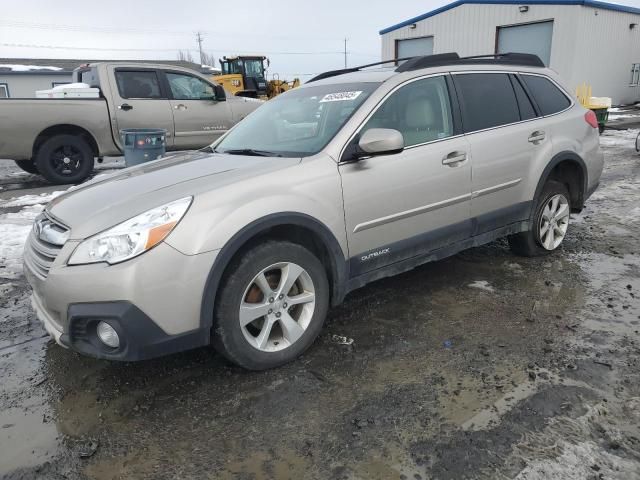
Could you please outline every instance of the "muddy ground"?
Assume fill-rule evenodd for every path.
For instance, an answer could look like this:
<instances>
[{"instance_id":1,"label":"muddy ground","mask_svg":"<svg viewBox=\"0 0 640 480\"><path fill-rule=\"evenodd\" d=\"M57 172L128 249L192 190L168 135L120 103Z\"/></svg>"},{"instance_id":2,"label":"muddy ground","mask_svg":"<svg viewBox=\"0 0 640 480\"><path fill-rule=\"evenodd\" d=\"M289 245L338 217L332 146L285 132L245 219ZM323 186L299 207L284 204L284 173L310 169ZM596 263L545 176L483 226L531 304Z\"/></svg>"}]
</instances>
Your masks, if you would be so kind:
<instances>
[{"instance_id":1,"label":"muddy ground","mask_svg":"<svg viewBox=\"0 0 640 480\"><path fill-rule=\"evenodd\" d=\"M574 216L563 249L548 258L516 258L503 240L368 286L349 295L342 306L332 311L320 339L300 360L276 370L253 374L230 365L208 348L135 364L113 363L86 358L56 346L45 335L29 305L29 288L22 278L1 282L0 328L0 476L9 479L307 479L640 479L640 156L634 151L632 132L607 132L601 137L607 160L601 185L582 214ZM354 340L352 345L342 345L340 335Z\"/></svg>"}]
</instances>

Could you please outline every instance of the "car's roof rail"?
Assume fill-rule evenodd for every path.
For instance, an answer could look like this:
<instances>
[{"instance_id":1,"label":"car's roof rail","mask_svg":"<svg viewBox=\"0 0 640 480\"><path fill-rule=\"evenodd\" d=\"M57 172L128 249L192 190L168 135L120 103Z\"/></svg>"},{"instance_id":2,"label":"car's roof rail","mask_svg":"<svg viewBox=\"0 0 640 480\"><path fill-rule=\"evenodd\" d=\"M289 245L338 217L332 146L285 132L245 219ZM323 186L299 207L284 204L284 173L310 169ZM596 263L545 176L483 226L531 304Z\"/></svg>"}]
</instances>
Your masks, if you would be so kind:
<instances>
[{"instance_id":1,"label":"car's roof rail","mask_svg":"<svg viewBox=\"0 0 640 480\"><path fill-rule=\"evenodd\" d=\"M395 63L399 61L406 61L410 60L416 57L407 57L405 58L395 59L362 65L360 66L347 68L329 71L321 73L307 81L306 83L309 83L323 79L348 73L356 72L365 68L391 63Z\"/></svg>"},{"instance_id":2,"label":"car's roof rail","mask_svg":"<svg viewBox=\"0 0 640 480\"><path fill-rule=\"evenodd\" d=\"M310 83L315 81L361 70L365 68L391 63L404 62L394 70L399 73L437 66L472 64L480 64L515 65L537 67L545 68L545 65L537 55L521 53L510 53L479 55L475 56L461 57L455 52L446 53L422 56L401 58L367 64L355 67L341 69L324 72L310 79L305 83Z\"/></svg>"},{"instance_id":3,"label":"car's roof rail","mask_svg":"<svg viewBox=\"0 0 640 480\"><path fill-rule=\"evenodd\" d=\"M453 65L478 64L515 65L537 67L545 68L545 65L537 55L521 53L511 53L493 54L461 57L456 53L447 53L434 55L415 57L398 66L395 71L399 73L437 66Z\"/></svg>"}]
</instances>

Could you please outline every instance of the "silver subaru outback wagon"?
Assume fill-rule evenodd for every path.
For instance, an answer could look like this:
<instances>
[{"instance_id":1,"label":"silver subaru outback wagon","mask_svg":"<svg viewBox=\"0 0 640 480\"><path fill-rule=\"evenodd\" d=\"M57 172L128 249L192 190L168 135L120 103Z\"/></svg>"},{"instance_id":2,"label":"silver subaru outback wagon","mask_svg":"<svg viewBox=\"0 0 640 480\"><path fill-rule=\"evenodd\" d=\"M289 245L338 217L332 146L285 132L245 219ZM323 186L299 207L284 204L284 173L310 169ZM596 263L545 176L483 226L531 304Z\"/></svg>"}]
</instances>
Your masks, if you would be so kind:
<instances>
[{"instance_id":1,"label":"silver subaru outback wagon","mask_svg":"<svg viewBox=\"0 0 640 480\"><path fill-rule=\"evenodd\" d=\"M168 157L90 182L53 200L36 221L25 248L25 273L33 289L33 307L49 333L61 345L94 357L117 360L139 360L211 344L226 358L248 369L267 369L292 360L305 351L319 334L329 307L339 304L348 292L376 280L505 236L516 254L531 256L549 254L560 247L570 225L570 213L579 212L598 183L603 164L595 115L575 102L557 76L534 56L518 54L468 58L446 54L412 58L395 68L356 68L327 72L262 106L205 151Z\"/></svg>"}]
</instances>

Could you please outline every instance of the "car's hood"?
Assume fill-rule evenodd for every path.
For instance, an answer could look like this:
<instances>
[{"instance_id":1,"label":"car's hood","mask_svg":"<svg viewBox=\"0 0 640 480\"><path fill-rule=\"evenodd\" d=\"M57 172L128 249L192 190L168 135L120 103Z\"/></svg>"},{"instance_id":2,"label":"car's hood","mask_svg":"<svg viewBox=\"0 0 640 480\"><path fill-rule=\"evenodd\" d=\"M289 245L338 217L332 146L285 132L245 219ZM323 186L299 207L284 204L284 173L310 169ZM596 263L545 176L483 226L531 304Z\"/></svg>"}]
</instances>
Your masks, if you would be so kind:
<instances>
[{"instance_id":1,"label":"car's hood","mask_svg":"<svg viewBox=\"0 0 640 480\"><path fill-rule=\"evenodd\" d=\"M250 177L294 165L300 162L301 158L283 158L230 155L214 153L186 152L111 174L104 174L54 199L46 208L52 216L71 228L71 239L81 239L102 231L145 211L186 196L196 196L200 193Z\"/></svg>"}]
</instances>

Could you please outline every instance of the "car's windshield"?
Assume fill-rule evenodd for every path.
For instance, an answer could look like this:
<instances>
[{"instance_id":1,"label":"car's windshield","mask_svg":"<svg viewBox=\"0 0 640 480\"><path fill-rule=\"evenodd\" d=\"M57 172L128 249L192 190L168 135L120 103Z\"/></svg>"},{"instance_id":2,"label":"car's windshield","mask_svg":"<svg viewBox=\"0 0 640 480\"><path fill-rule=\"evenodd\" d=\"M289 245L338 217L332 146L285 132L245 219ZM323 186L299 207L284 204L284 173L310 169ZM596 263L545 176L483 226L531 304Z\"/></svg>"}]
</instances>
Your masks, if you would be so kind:
<instances>
[{"instance_id":1,"label":"car's windshield","mask_svg":"<svg viewBox=\"0 0 640 480\"><path fill-rule=\"evenodd\" d=\"M265 156L301 157L313 155L321 151L342 127L354 112L380 84L372 82L324 85L294 89L267 102L239 124L213 148L218 152L250 154L252 152Z\"/></svg>"}]
</instances>

